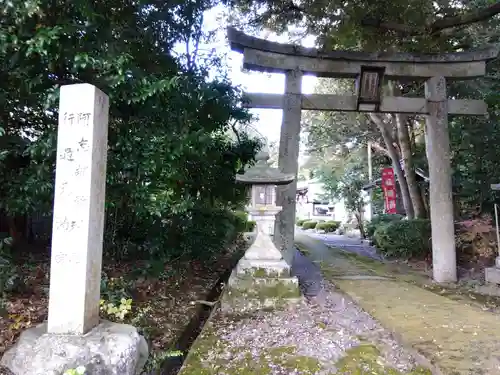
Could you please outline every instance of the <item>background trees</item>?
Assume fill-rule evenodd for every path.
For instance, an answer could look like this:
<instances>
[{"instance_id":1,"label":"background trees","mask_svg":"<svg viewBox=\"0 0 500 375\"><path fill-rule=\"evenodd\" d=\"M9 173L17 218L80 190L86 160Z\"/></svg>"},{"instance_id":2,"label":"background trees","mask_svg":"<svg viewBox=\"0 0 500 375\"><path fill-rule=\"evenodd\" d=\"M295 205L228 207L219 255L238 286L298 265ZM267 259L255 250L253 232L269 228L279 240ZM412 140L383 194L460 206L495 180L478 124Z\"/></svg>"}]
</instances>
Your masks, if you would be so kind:
<instances>
[{"instance_id":1,"label":"background trees","mask_svg":"<svg viewBox=\"0 0 500 375\"><path fill-rule=\"evenodd\" d=\"M253 28L263 27L279 32L287 31L293 36L316 35L318 47L326 50L337 49L397 52L446 52L472 49L498 42L500 29L497 15L500 11L499 3L480 1L442 1L410 0L399 2L382 2L364 1L340 2L333 0L326 3L317 1L302 3L291 1L285 2L269 0L233 0ZM324 113L314 112L305 116L304 125L309 134L309 144L312 151L328 148L332 150L347 144L352 148L365 149L368 141L372 142L374 151L380 155L385 165L392 165L400 182L403 202L409 217L427 217L426 206L418 179L414 172L417 167L426 170L425 137L422 118L415 116L390 115L384 116L372 114L367 116L338 113ZM485 79L449 84L449 97L485 99L489 106L489 118L475 118L457 117L450 119L450 132L453 154L454 191L458 216L467 216L491 209L495 195L489 190L489 185L500 178L496 165L498 158L495 152L498 132L498 96L496 88L499 64L497 59L489 64ZM389 82L385 88L386 94L409 96L423 96L423 82ZM353 90L352 83L324 79L319 82L316 92L345 93ZM380 168L376 167L373 172L378 173Z\"/></svg>"},{"instance_id":2,"label":"background trees","mask_svg":"<svg viewBox=\"0 0 500 375\"><path fill-rule=\"evenodd\" d=\"M114 1L102 3L79 1L68 3L32 0L7 2L1 11L0 28L0 145L1 211L8 217L10 233L19 237L31 234L23 225L22 215L51 215L55 162L58 92L59 85L83 82L94 84L110 96L110 115L107 194L106 251L115 258L152 255L185 255L194 251L204 256L220 249L221 245L233 231L235 222L226 210L240 207L245 198L245 191L235 184L234 175L252 160L257 144L241 133L234 142L226 134L236 123L249 121L250 115L239 106L239 91L220 73L217 79L209 80L207 74L220 66L216 55L203 55L196 47L208 37L202 33L203 12L213 5L210 1L184 2L130 2Z\"/></svg>"}]
</instances>

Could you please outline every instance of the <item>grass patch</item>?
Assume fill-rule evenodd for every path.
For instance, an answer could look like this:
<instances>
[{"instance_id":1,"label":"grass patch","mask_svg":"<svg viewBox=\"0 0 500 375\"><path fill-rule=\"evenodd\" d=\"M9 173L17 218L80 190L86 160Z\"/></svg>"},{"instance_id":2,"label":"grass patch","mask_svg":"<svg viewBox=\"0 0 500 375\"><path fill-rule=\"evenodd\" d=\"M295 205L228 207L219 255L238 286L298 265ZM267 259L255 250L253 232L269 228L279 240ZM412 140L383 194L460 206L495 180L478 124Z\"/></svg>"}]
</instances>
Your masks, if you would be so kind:
<instances>
[{"instance_id":1,"label":"grass patch","mask_svg":"<svg viewBox=\"0 0 500 375\"><path fill-rule=\"evenodd\" d=\"M399 334L405 343L411 346L448 374L498 374L496 366L491 360L500 349L500 342L495 334L500 328L500 319L495 315L441 296L411 284L397 281L365 280L335 280L335 284L343 291L353 298L358 304L379 321L385 327Z\"/></svg>"},{"instance_id":2,"label":"grass patch","mask_svg":"<svg viewBox=\"0 0 500 375\"><path fill-rule=\"evenodd\" d=\"M333 248L328 253L327 261L319 262L325 278L332 280L336 286L351 297L365 310L378 320L386 328L399 334L403 342L417 350L446 374L479 374L500 374L496 353L500 352L500 340L497 333L500 329L500 317L485 310L492 304L497 305L498 298L479 295L459 286L434 284L428 276L406 265L390 262L382 262ZM387 280L347 280L340 277L354 273L361 275L374 275L390 278ZM362 374L371 372L357 372L353 369L352 374Z\"/></svg>"},{"instance_id":3,"label":"grass patch","mask_svg":"<svg viewBox=\"0 0 500 375\"><path fill-rule=\"evenodd\" d=\"M342 375L362 375L366 374L381 375L432 375L431 371L422 367L418 367L408 373L406 372L402 372L385 364L385 360L376 346L369 344L362 344L348 350L343 358L336 363L337 370L337 374Z\"/></svg>"},{"instance_id":4,"label":"grass patch","mask_svg":"<svg viewBox=\"0 0 500 375\"><path fill-rule=\"evenodd\" d=\"M332 253L349 261L362 272L366 271L374 275L393 278L415 285L434 293L454 300L463 302L465 304L477 307L483 310L500 309L500 297L481 294L473 291L463 285L455 284L439 284L435 283L426 275L414 269L407 265L395 262L384 262L334 248L332 248ZM339 266L333 268L340 275ZM324 266L325 270L328 275L328 267Z\"/></svg>"}]
</instances>

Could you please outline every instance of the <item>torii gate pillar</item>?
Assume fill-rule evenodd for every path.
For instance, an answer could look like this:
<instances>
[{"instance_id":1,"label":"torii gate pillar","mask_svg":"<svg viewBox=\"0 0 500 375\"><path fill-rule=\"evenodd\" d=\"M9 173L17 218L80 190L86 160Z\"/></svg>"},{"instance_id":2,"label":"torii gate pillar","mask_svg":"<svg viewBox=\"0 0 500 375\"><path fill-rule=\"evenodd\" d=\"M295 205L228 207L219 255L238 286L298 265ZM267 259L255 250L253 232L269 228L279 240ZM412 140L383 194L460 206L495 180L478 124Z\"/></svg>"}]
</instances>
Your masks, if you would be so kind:
<instances>
[{"instance_id":1,"label":"torii gate pillar","mask_svg":"<svg viewBox=\"0 0 500 375\"><path fill-rule=\"evenodd\" d=\"M432 231L432 248L434 281L439 282L457 281L456 255L454 229L454 218L452 194L452 181L450 151L450 143L448 129L448 105L446 93L446 81L444 77L433 77L425 82L425 95L429 113L426 117L425 133L426 137L426 149L429 168L430 212Z\"/></svg>"},{"instance_id":2,"label":"torii gate pillar","mask_svg":"<svg viewBox=\"0 0 500 375\"><path fill-rule=\"evenodd\" d=\"M281 172L295 175L293 182L287 185L277 187L277 200L276 205L282 207L282 211L278 215L276 222L275 220L274 240L276 247L282 251L284 259L291 265L294 253L294 237L296 210L296 195L300 138L300 132L302 101L301 89L303 73L298 70L292 70L285 73L285 91L283 107L283 116L280 137L278 165Z\"/></svg>"}]
</instances>

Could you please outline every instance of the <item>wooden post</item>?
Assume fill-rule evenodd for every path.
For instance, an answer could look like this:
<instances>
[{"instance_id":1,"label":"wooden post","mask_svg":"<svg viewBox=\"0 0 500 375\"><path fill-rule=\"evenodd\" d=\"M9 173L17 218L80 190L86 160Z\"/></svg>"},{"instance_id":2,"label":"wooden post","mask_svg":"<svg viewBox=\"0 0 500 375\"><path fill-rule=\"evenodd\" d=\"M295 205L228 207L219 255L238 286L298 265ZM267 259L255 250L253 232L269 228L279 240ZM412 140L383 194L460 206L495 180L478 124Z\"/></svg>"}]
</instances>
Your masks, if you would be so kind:
<instances>
[{"instance_id":1,"label":"wooden post","mask_svg":"<svg viewBox=\"0 0 500 375\"><path fill-rule=\"evenodd\" d=\"M436 282L457 282L456 254L454 231L454 216L452 194L451 163L450 158L450 143L448 129L448 104L446 94L446 81L444 77L432 77L425 84L425 94L429 113L426 117L426 148L429 167L430 189L430 214L432 229L433 266L433 277Z\"/></svg>"},{"instance_id":2,"label":"wooden post","mask_svg":"<svg viewBox=\"0 0 500 375\"><path fill-rule=\"evenodd\" d=\"M294 70L286 72L285 89L285 94L283 102L283 116L280 136L279 157L278 161L280 172L293 174L297 177L298 171L298 162L300 139L300 131L302 100L301 90L303 73L298 70ZM293 259L295 219L296 215L296 200L297 178L293 182L287 185L277 187L277 200L276 205L282 207L282 211L277 215L277 219L275 223L274 240L277 248L283 252L284 259L290 264Z\"/></svg>"}]
</instances>

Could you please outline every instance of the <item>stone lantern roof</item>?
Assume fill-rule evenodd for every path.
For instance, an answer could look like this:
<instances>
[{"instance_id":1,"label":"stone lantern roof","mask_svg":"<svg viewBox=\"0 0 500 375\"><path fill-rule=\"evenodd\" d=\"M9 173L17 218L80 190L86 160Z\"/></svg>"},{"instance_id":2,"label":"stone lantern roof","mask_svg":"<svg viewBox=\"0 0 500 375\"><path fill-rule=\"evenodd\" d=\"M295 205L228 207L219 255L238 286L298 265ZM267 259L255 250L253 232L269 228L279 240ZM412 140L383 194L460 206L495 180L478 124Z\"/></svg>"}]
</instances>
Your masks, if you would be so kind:
<instances>
[{"instance_id":1,"label":"stone lantern roof","mask_svg":"<svg viewBox=\"0 0 500 375\"><path fill-rule=\"evenodd\" d=\"M268 162L269 156L269 152L267 151L267 147L263 147L256 156L256 164L247 170L246 170L244 174L238 174L236 177L236 181L241 183L253 185L286 185L292 182L296 177L292 174L286 174L281 172L276 168L271 167Z\"/></svg>"}]
</instances>

